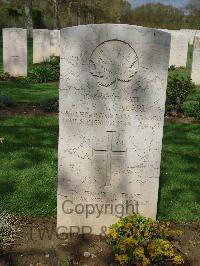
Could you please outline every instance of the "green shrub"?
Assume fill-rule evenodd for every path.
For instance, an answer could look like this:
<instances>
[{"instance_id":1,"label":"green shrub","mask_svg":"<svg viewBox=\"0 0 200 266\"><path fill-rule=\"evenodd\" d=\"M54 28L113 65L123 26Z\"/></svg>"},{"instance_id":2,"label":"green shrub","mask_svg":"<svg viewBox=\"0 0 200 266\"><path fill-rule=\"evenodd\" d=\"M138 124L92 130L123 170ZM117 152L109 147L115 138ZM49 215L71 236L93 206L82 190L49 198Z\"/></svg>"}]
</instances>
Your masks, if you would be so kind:
<instances>
[{"instance_id":1,"label":"green shrub","mask_svg":"<svg viewBox=\"0 0 200 266\"><path fill-rule=\"evenodd\" d=\"M126 264L147 266L148 265L157 265L161 263L170 262L175 265L179 265L184 263L183 259L178 253L172 240L176 237L182 233L171 229L170 230L169 223L162 223L158 221L154 221L135 214L136 215L121 218L118 222L110 227L108 237L108 243L113 246L113 250L115 254L116 261L121 265Z\"/></svg>"},{"instance_id":2,"label":"green shrub","mask_svg":"<svg viewBox=\"0 0 200 266\"><path fill-rule=\"evenodd\" d=\"M60 57L53 56L51 57L49 58L51 59L44 61L46 62L42 62L40 65L46 66L50 66L48 67L59 69L60 67Z\"/></svg>"},{"instance_id":3,"label":"green shrub","mask_svg":"<svg viewBox=\"0 0 200 266\"><path fill-rule=\"evenodd\" d=\"M166 109L166 114L175 114L175 115L180 112L181 112L181 107L184 102L190 93L194 91L195 87L190 78L188 76L187 78L179 77L176 75L172 76L170 76L168 80L167 90Z\"/></svg>"},{"instance_id":4,"label":"green shrub","mask_svg":"<svg viewBox=\"0 0 200 266\"><path fill-rule=\"evenodd\" d=\"M7 81L11 80L22 83L28 83L33 82L40 83L55 82L59 81L60 73L60 58L58 57L51 57L50 59L46 61L39 64L34 64L30 70L28 72L28 76L26 77L11 77L8 72L0 75L0 81Z\"/></svg>"},{"instance_id":5,"label":"green shrub","mask_svg":"<svg viewBox=\"0 0 200 266\"><path fill-rule=\"evenodd\" d=\"M15 103L13 99L8 95L1 93L0 96L0 107L11 107L15 106Z\"/></svg>"},{"instance_id":6,"label":"green shrub","mask_svg":"<svg viewBox=\"0 0 200 266\"><path fill-rule=\"evenodd\" d=\"M174 71L176 69L175 65L171 65L168 69L170 71Z\"/></svg>"},{"instance_id":7,"label":"green shrub","mask_svg":"<svg viewBox=\"0 0 200 266\"><path fill-rule=\"evenodd\" d=\"M53 97L49 98L41 102L40 107L43 111L48 112L58 112L59 110L59 101L58 97Z\"/></svg>"},{"instance_id":8,"label":"green shrub","mask_svg":"<svg viewBox=\"0 0 200 266\"><path fill-rule=\"evenodd\" d=\"M200 120L200 101L187 101L189 102L184 102L182 106L182 110L185 116L188 116L193 117L198 120Z\"/></svg>"},{"instance_id":9,"label":"green shrub","mask_svg":"<svg viewBox=\"0 0 200 266\"><path fill-rule=\"evenodd\" d=\"M37 8L33 8L32 11L33 25L35 29L40 29L45 27L44 24L43 19L43 15L44 15L42 11L43 10L41 10Z\"/></svg>"},{"instance_id":10,"label":"green shrub","mask_svg":"<svg viewBox=\"0 0 200 266\"><path fill-rule=\"evenodd\" d=\"M40 64L35 64L29 72L28 75L28 79L25 80L28 80L30 82L36 82L40 83L47 82L52 82L59 81L60 71L59 57L52 57L48 60Z\"/></svg>"},{"instance_id":11,"label":"green shrub","mask_svg":"<svg viewBox=\"0 0 200 266\"><path fill-rule=\"evenodd\" d=\"M9 8L6 8L8 15L13 17L17 17L22 16L22 10L15 8L11 7L7 7Z\"/></svg>"},{"instance_id":12,"label":"green shrub","mask_svg":"<svg viewBox=\"0 0 200 266\"><path fill-rule=\"evenodd\" d=\"M9 73L2 73L4 74L0 74L0 81L8 81L12 78L11 77Z\"/></svg>"}]
</instances>

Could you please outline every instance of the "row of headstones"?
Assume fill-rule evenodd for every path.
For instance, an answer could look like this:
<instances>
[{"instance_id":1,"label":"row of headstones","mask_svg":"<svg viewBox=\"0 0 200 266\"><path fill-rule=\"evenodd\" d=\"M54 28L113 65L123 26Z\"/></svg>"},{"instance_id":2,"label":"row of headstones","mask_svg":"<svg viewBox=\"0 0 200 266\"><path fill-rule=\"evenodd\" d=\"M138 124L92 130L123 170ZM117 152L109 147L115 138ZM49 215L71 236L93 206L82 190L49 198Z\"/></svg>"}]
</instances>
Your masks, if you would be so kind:
<instances>
[{"instance_id":1,"label":"row of headstones","mask_svg":"<svg viewBox=\"0 0 200 266\"><path fill-rule=\"evenodd\" d=\"M199 85L200 83L200 77L199 73L200 69L200 30L195 30L183 29L179 31L177 30L170 30L164 29L166 30L161 30L171 34L171 44L170 57L169 66L175 65L173 66L178 67L186 67L187 63L188 47L188 42L191 46L193 43L193 54L192 63L191 78L193 82L197 85Z\"/></svg>"},{"instance_id":2,"label":"row of headstones","mask_svg":"<svg viewBox=\"0 0 200 266\"><path fill-rule=\"evenodd\" d=\"M3 45L4 72L8 72L12 76L27 76L27 30L23 29L11 28L8 29L3 29ZM49 59L50 56L60 56L60 30L36 29L33 32L33 63L39 63ZM173 65L177 67L186 67L187 61L188 47L188 43L193 45L194 37L200 33L200 31L196 30L182 30L178 31L172 30L165 30L161 30L171 34L171 48L169 66ZM200 84L199 66L200 62L199 37L195 38L194 46L193 61L191 77L196 84Z\"/></svg>"},{"instance_id":3,"label":"row of headstones","mask_svg":"<svg viewBox=\"0 0 200 266\"><path fill-rule=\"evenodd\" d=\"M116 221L120 215L127 215L134 212L156 219L158 196L165 104L168 72L171 43L171 35L163 31L128 25L120 25L104 24L102 25L91 25L67 28L61 30L60 66L59 127L59 142L58 205L58 228L68 233L73 226L80 233L85 229L92 233L105 235L107 227ZM13 37L7 43L9 55L6 59L10 60L10 53L14 64L19 62L18 57L23 57L28 52L24 48L26 41L26 32L19 30L20 37L13 42ZM44 43L39 53L46 57L46 44ZM38 46L45 37L39 37ZM182 43L182 39L178 40Z\"/></svg>"},{"instance_id":4,"label":"row of headstones","mask_svg":"<svg viewBox=\"0 0 200 266\"><path fill-rule=\"evenodd\" d=\"M4 72L9 73L12 77L23 76L27 76L28 55L27 40L27 30L20 28L5 28L2 33L3 37L3 58ZM33 29L33 63L39 63L48 60L52 56L60 56L60 30L37 29Z\"/></svg>"}]
</instances>

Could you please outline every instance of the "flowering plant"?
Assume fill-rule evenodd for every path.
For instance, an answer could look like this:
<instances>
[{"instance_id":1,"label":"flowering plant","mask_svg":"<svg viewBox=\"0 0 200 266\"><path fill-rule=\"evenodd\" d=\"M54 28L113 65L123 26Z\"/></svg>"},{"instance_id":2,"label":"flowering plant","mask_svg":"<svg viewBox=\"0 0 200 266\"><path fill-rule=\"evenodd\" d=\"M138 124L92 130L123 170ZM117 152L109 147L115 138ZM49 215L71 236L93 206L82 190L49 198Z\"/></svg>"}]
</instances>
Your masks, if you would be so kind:
<instances>
[{"instance_id":1,"label":"flowering plant","mask_svg":"<svg viewBox=\"0 0 200 266\"><path fill-rule=\"evenodd\" d=\"M136 215L121 218L116 224L112 225L109 229L108 239L108 243L112 245L115 255L116 260L120 265L131 264L135 263L143 266L159 264L163 262L170 261L174 265L180 265L184 263L182 256L178 254L177 250L173 241L174 236L180 236L182 232L177 230L172 230L169 223L162 223L158 221L154 221L150 219L134 214Z\"/></svg>"}]
</instances>

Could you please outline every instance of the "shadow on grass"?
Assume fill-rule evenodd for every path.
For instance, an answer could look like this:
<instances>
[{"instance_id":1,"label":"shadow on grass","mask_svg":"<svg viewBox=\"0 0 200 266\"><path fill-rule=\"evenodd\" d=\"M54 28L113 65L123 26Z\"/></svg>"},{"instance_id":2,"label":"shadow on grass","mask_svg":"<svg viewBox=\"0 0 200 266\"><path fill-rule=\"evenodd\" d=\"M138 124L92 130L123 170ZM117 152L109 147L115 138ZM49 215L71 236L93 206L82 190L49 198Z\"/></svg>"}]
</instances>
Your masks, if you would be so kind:
<instances>
[{"instance_id":1,"label":"shadow on grass","mask_svg":"<svg viewBox=\"0 0 200 266\"><path fill-rule=\"evenodd\" d=\"M2 93L10 96L17 103L37 104L49 97L58 97L58 84L56 83L25 83L14 81L0 81L0 93Z\"/></svg>"},{"instance_id":2,"label":"shadow on grass","mask_svg":"<svg viewBox=\"0 0 200 266\"><path fill-rule=\"evenodd\" d=\"M162 161L161 166L160 185L158 209L158 218L168 220L196 221L199 219L200 209L200 182L199 178L200 166L200 153L198 144L200 141L199 133L200 129L200 124L192 124L188 125L186 124L170 123L165 126L163 144Z\"/></svg>"},{"instance_id":3,"label":"shadow on grass","mask_svg":"<svg viewBox=\"0 0 200 266\"><path fill-rule=\"evenodd\" d=\"M1 166L0 173L0 202L5 209L13 209L16 213L28 215L50 215L55 214L56 204L57 170L57 151L58 129L58 120L54 117L21 117L11 118L0 118L0 136L5 138L4 144L0 146L0 162ZM163 148L160 181L160 194L158 208L158 218L163 220L180 221L198 221L200 216L200 182L199 178L200 166L200 153L199 149L200 137L200 124L166 123L164 130Z\"/></svg>"},{"instance_id":4,"label":"shadow on grass","mask_svg":"<svg viewBox=\"0 0 200 266\"><path fill-rule=\"evenodd\" d=\"M7 194L11 193L15 191L16 185L13 181L8 180L8 177L6 176L1 178L4 178L0 180L0 193L1 195L6 194Z\"/></svg>"}]
</instances>

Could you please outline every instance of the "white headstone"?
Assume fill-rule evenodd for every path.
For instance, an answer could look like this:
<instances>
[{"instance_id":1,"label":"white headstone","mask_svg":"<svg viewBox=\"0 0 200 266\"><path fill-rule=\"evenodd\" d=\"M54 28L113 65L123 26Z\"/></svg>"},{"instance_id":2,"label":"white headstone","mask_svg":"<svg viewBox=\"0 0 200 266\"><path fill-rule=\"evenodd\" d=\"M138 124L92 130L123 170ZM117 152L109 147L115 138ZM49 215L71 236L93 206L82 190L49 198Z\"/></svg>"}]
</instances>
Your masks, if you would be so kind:
<instances>
[{"instance_id":1,"label":"white headstone","mask_svg":"<svg viewBox=\"0 0 200 266\"><path fill-rule=\"evenodd\" d=\"M78 226L81 231L85 225L91 227L94 234L100 234L102 226L108 227L117 220L120 215L138 212L148 217L156 218L163 130L166 92L170 45L170 35L160 31L141 27L126 25L110 25L105 24L74 27L61 30L61 70L60 93L60 114L59 123L60 127L59 144L59 173L58 196L58 228L68 229L72 226Z\"/></svg>"},{"instance_id":2,"label":"white headstone","mask_svg":"<svg viewBox=\"0 0 200 266\"><path fill-rule=\"evenodd\" d=\"M180 32L171 32L171 44L170 55L170 59L169 66L173 65L177 67L186 67L187 62L188 48L188 40L187 36L186 36Z\"/></svg>"},{"instance_id":3,"label":"white headstone","mask_svg":"<svg viewBox=\"0 0 200 266\"><path fill-rule=\"evenodd\" d=\"M194 41L194 43L193 58L192 65L191 78L193 82L197 85L200 85L200 36L195 36Z\"/></svg>"},{"instance_id":4,"label":"white headstone","mask_svg":"<svg viewBox=\"0 0 200 266\"><path fill-rule=\"evenodd\" d=\"M6 28L4 29L3 30L3 58L4 72L6 72L10 74L10 75L14 77L21 76L27 76L27 31L26 29L16 28Z\"/></svg>"},{"instance_id":5,"label":"white headstone","mask_svg":"<svg viewBox=\"0 0 200 266\"><path fill-rule=\"evenodd\" d=\"M47 29L34 29L33 32L33 63L39 63L48 60L50 57L50 31Z\"/></svg>"},{"instance_id":6,"label":"white headstone","mask_svg":"<svg viewBox=\"0 0 200 266\"><path fill-rule=\"evenodd\" d=\"M58 30L51 30L50 33L50 42L51 56L60 56L60 31Z\"/></svg>"},{"instance_id":7,"label":"white headstone","mask_svg":"<svg viewBox=\"0 0 200 266\"><path fill-rule=\"evenodd\" d=\"M181 32L187 35L188 41L190 45L192 45L194 40L195 35L197 34L197 30L193 29L194 30L190 29L181 29Z\"/></svg>"}]
</instances>

